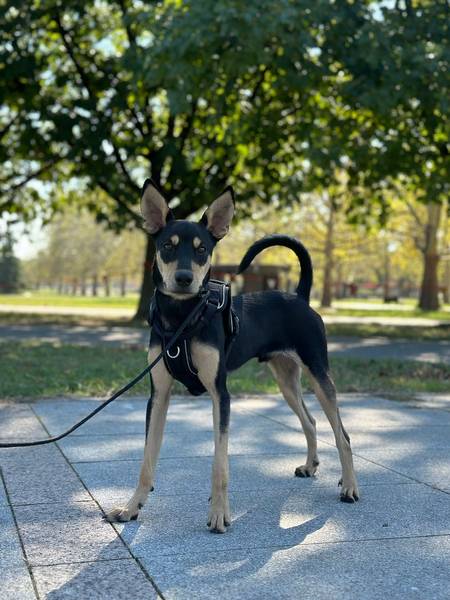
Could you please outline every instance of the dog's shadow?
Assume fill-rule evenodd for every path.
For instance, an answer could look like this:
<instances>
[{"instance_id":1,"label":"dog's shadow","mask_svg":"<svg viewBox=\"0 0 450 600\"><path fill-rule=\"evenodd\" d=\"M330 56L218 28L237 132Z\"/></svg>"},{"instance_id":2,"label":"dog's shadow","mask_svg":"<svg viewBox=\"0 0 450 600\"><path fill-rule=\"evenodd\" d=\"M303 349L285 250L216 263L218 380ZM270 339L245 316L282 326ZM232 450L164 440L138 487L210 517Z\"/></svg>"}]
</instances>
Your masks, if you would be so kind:
<instances>
[{"instance_id":1,"label":"dog's shadow","mask_svg":"<svg viewBox=\"0 0 450 600\"><path fill-rule=\"evenodd\" d=\"M140 521L126 523L119 533L135 556L154 554L155 558L145 564L151 578L164 591L165 583L171 581L170 586L189 589L194 580L198 583L204 580L206 585L211 585L212 576L215 589L227 584L230 578L244 580L263 569L277 552L300 546L308 536L320 530L331 516L332 510L326 511L298 525L287 527L280 526L287 502L292 505L291 489L273 497L263 496L252 506L233 520L227 534L221 535L209 533L205 526L200 533L197 526L192 530L198 541L197 552L187 543L179 542L176 553L173 546L168 546L166 552L158 542L158 550L152 543L152 533L158 538L161 532L153 530L151 523L151 514L143 515ZM136 578L143 579L138 585L147 590L148 581L131 558L109 560L111 556L110 547L118 543L115 541L103 547L93 562L75 565L73 576L45 596L51 600L59 600L66 597L75 597L89 586L100 596L107 595L112 574L122 573L124 583L129 579L130 593L138 583ZM133 549L133 544L139 534L140 539Z\"/></svg>"},{"instance_id":2,"label":"dog's shadow","mask_svg":"<svg viewBox=\"0 0 450 600\"><path fill-rule=\"evenodd\" d=\"M248 577L262 569L271 559L276 552L301 546L307 537L320 530L332 515L334 509L330 506L321 510L320 514L301 523L290 527L281 525L286 514L295 512L295 501L301 502L300 489L290 489L268 496L263 493L251 506L236 517L232 517L232 523L225 534L212 534L205 527L199 532L198 520L192 531L196 544L189 543L189 532L185 532L184 542L180 541L176 549L170 545L164 551L159 544L157 554L162 550L162 560L155 562L155 573L150 572L150 576L158 581L158 570L161 566L165 572L167 559L174 570L179 568L178 559L179 555L188 555L183 574L186 586L190 577L197 579L214 577L217 584L222 580L224 584L231 572L233 577ZM152 517L142 515L143 521L125 524L122 534L128 545L132 547L138 533L141 529L141 534L138 546L145 546L147 551L152 548L151 533L145 524L145 519ZM230 562L229 568L224 570L224 562ZM238 556L245 556L245 560L237 560ZM146 532L142 536L142 527L146 527Z\"/></svg>"}]
</instances>

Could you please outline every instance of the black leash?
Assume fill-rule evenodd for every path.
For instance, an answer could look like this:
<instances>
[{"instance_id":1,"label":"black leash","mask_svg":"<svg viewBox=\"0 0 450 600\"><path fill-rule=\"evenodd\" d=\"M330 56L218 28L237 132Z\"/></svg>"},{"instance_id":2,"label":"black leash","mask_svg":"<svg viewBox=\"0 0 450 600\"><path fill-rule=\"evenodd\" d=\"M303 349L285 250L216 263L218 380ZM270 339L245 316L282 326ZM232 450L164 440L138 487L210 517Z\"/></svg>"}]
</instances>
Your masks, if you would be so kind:
<instances>
[{"instance_id":1,"label":"black leash","mask_svg":"<svg viewBox=\"0 0 450 600\"><path fill-rule=\"evenodd\" d=\"M149 365L131 381L123 387L80 421L65 432L57 436L41 440L29 442L22 442L0 443L0 448L4 448L27 447L47 444L59 441L73 432L80 427L108 405L134 386L145 377L163 357L163 352L168 350L173 346L194 317L198 314L200 310L206 303L209 295L205 295L181 324L165 347L151 364Z\"/></svg>"}]
</instances>

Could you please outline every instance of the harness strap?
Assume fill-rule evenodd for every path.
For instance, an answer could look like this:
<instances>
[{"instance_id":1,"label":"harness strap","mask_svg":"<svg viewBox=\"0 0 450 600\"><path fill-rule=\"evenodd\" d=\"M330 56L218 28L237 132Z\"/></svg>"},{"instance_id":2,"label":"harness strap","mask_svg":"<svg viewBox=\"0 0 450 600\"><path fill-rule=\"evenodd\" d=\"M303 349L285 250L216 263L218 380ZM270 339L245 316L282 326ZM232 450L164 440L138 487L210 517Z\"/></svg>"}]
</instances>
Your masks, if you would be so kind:
<instances>
[{"instance_id":1,"label":"harness strap","mask_svg":"<svg viewBox=\"0 0 450 600\"><path fill-rule=\"evenodd\" d=\"M226 341L225 349L227 358L232 344L238 332L238 318L233 312L231 306L231 295L230 286L224 282L210 279L206 296L206 303L198 318L187 327L180 338L178 343L170 352L166 347L166 341L170 336L172 332L164 329L156 300L152 304L149 320L154 332L160 338L163 351L163 357L166 367L173 377L187 387L191 394L198 395L206 391L198 376L198 372L193 365L190 348L190 341L195 334L207 326L213 317L218 313L224 313L223 323Z\"/></svg>"}]
</instances>

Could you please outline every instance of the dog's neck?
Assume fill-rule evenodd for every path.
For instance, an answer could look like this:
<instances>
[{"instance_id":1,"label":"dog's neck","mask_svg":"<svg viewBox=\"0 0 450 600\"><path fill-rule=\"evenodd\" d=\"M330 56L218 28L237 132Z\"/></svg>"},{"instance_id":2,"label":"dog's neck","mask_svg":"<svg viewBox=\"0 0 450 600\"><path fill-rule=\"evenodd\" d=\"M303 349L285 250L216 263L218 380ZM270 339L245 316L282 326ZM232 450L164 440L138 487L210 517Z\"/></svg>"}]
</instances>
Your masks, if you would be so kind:
<instances>
[{"instance_id":1,"label":"dog's neck","mask_svg":"<svg viewBox=\"0 0 450 600\"><path fill-rule=\"evenodd\" d=\"M186 318L191 311L197 306L201 299L201 294L179 299L171 295L169 295L157 290L155 294L157 304L164 327L170 330L177 329Z\"/></svg>"}]
</instances>

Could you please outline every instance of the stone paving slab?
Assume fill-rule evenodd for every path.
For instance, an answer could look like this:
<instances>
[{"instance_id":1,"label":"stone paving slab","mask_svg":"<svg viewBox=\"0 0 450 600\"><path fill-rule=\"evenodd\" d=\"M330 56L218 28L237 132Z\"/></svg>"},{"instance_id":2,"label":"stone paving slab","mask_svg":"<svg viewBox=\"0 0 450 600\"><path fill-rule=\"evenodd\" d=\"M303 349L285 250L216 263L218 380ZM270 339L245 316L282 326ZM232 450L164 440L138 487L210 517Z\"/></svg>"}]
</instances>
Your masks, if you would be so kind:
<instances>
[{"instance_id":1,"label":"stone paving slab","mask_svg":"<svg viewBox=\"0 0 450 600\"><path fill-rule=\"evenodd\" d=\"M196 496L152 499L142 513L140 522L116 526L136 557L146 557L205 551L217 552L225 550L267 548L275 546L284 547L312 544L350 541L356 543L360 540L433 535L450 535L450 496L419 484L371 487L364 488L360 502L352 505L339 502L336 493L328 488L316 487L307 494L297 490L284 491L272 489L265 492L235 492L230 495L232 523L226 535L212 536L206 528L208 507L207 498ZM419 521L416 516L423 506L427 506L427 511Z\"/></svg>"},{"instance_id":2,"label":"stone paving slab","mask_svg":"<svg viewBox=\"0 0 450 600\"><path fill-rule=\"evenodd\" d=\"M14 440L45 438L47 435L45 430L36 418L35 415L28 405L22 405L0 404L0 440L6 442L10 442Z\"/></svg>"},{"instance_id":3,"label":"stone paving slab","mask_svg":"<svg viewBox=\"0 0 450 600\"><path fill-rule=\"evenodd\" d=\"M41 447L0 450L0 464L8 490L12 505L68 501L85 501L91 498L69 464L55 445L49 445Z\"/></svg>"},{"instance_id":4,"label":"stone paving slab","mask_svg":"<svg viewBox=\"0 0 450 600\"><path fill-rule=\"evenodd\" d=\"M152 584L134 560L130 558L125 559L55 565L47 567L34 567L33 572L36 582L38 591L41 596L50 600L108 599L121 600L132 600L137 599L154 600L160 598Z\"/></svg>"},{"instance_id":5,"label":"stone paving slab","mask_svg":"<svg viewBox=\"0 0 450 600\"><path fill-rule=\"evenodd\" d=\"M424 449L416 445L410 448L407 445L402 448L365 448L361 451L365 458L372 461L377 464L381 464L406 476L440 489L450 490L450 450L447 448L432 448Z\"/></svg>"},{"instance_id":6,"label":"stone paving slab","mask_svg":"<svg viewBox=\"0 0 450 600\"><path fill-rule=\"evenodd\" d=\"M0 509L1 507L9 505L8 500L4 486L2 482L0 482Z\"/></svg>"},{"instance_id":7,"label":"stone paving slab","mask_svg":"<svg viewBox=\"0 0 450 600\"><path fill-rule=\"evenodd\" d=\"M0 508L0 563L3 569L5 568L18 567L24 566L24 560L22 551L11 511L7 505Z\"/></svg>"},{"instance_id":8,"label":"stone paving slab","mask_svg":"<svg viewBox=\"0 0 450 600\"><path fill-rule=\"evenodd\" d=\"M259 454L306 453L306 443L304 435L299 431L290 430L282 426L268 423L261 419L256 422L252 417L253 424L249 423L245 431L243 427L231 429L229 449L229 454L237 455L244 454ZM144 445L144 435L120 435L76 437L63 440L60 445L64 452L71 462L121 460L142 460ZM165 458L181 458L191 456L212 456L214 452L213 431L200 431L193 436L192 432L165 432L160 457Z\"/></svg>"},{"instance_id":9,"label":"stone paving slab","mask_svg":"<svg viewBox=\"0 0 450 600\"><path fill-rule=\"evenodd\" d=\"M25 566L20 567L13 567L2 570L0 577L0 588L2 600L35 600L36 596L34 591L33 586L28 570Z\"/></svg>"},{"instance_id":10,"label":"stone paving slab","mask_svg":"<svg viewBox=\"0 0 450 600\"><path fill-rule=\"evenodd\" d=\"M28 560L32 566L120 558L129 558L128 552L109 524L102 520L100 511L94 502L85 502L69 505L62 496L62 503L55 504L19 506L15 507L15 513L21 535L26 549Z\"/></svg>"},{"instance_id":11,"label":"stone paving slab","mask_svg":"<svg viewBox=\"0 0 450 600\"><path fill-rule=\"evenodd\" d=\"M338 401L343 422L350 434L357 431L368 431L374 429L385 428L402 430L427 426L450 428L450 412L438 410L428 410L411 405L407 402L391 401L375 397L354 395L338 395ZM259 398L236 400L235 405L241 412L250 412L284 425L298 429L300 428L299 420L283 400L274 396L263 397ZM311 395L306 395L305 400L308 408L317 421L318 436L323 431L328 431L330 427L318 402Z\"/></svg>"},{"instance_id":12,"label":"stone paving slab","mask_svg":"<svg viewBox=\"0 0 450 600\"><path fill-rule=\"evenodd\" d=\"M359 454L363 454L367 450L373 450L374 448L407 449L412 453L418 453L425 454L436 449L443 449L447 448L450 455L450 428L439 426L424 426L420 428L385 428L369 429L366 431L351 432L351 443L353 451ZM334 437L331 430L327 431L325 429L319 432L320 439L334 445Z\"/></svg>"},{"instance_id":13,"label":"stone paving slab","mask_svg":"<svg viewBox=\"0 0 450 600\"><path fill-rule=\"evenodd\" d=\"M145 427L146 399L130 399L126 398L110 405L98 415L75 432L71 437L82 435L135 434L144 435ZM34 410L52 435L62 432L100 405L98 400L85 400L66 402L60 400L42 401L34 406ZM171 401L165 431L181 431L179 430L191 431L192 425L196 427L195 431L202 430L212 431L212 413L211 400L203 397L186 401L182 398L175 398Z\"/></svg>"},{"instance_id":14,"label":"stone paving slab","mask_svg":"<svg viewBox=\"0 0 450 600\"><path fill-rule=\"evenodd\" d=\"M59 445L17 450L0 450L0 465L25 549L24 559L6 494L0 492L0 598L35 599L28 568L32 570L40 598L106 598L158 598L156 588L164 599L209 598L221 595L224 600L255 598L368 598L447 598L450 575L450 413L365 395L351 394L340 397L342 418L353 439L354 460L362 494L359 504L348 505L338 502L340 467L331 429L317 402L309 394L306 400L318 422L320 468L317 477L305 480L294 477L294 468L305 461L305 441L297 418L279 396L235 398L232 406L230 473L232 524L225 536L210 535L206 527L213 447L211 400L178 397L171 403L154 492L136 522L112 525L101 520L101 508L105 510L128 499L137 481L144 441L145 399L128 397L118 402ZM60 400L17 406L0 405L0 437L46 437L40 419L52 434L61 432L98 405L98 400Z\"/></svg>"},{"instance_id":15,"label":"stone paving slab","mask_svg":"<svg viewBox=\"0 0 450 600\"><path fill-rule=\"evenodd\" d=\"M346 428L350 433L385 428L405 430L423 426L450 427L450 412L419 409L403 403L362 395L344 395L339 398L342 418ZM116 435L133 434L144 435L145 412L146 400L126 399L109 406L102 412L71 435L69 439L89 435ZM258 427L269 426L275 422L300 430L301 426L297 417L279 396L268 397L245 399L234 399L232 406L231 434L240 432L243 428L243 434L248 435L247 429L255 426L255 414L261 417ZM212 431L211 401L203 397L187 400L180 397L171 401L165 432L191 432L194 425L196 433L200 431ZM34 406L35 411L52 435L62 432L98 406L98 401L44 401ZM330 432L330 426L317 400L312 395L305 395L306 404L317 420L318 435ZM244 419L243 415L247 415L248 419Z\"/></svg>"},{"instance_id":16,"label":"stone paving slab","mask_svg":"<svg viewBox=\"0 0 450 600\"><path fill-rule=\"evenodd\" d=\"M230 456L230 491L243 491L260 490L263 494L266 490L279 489L288 491L293 488L303 491L316 487L327 487L331 497L337 498L339 494L337 484L341 474L337 451L329 446L321 447L322 466L318 477L307 479L296 478L294 474L295 468L303 461L294 454L254 456ZM95 463L74 463L75 468L83 481L95 498L104 506L108 508L117 503L127 500L135 487L138 477L141 461L108 461ZM209 498L212 457L160 459L156 475L154 495L167 496L186 494L195 494L199 497ZM355 456L355 466L361 486L370 485L387 485L399 483L408 483L412 481L401 475Z\"/></svg>"},{"instance_id":17,"label":"stone paving slab","mask_svg":"<svg viewBox=\"0 0 450 600\"><path fill-rule=\"evenodd\" d=\"M270 548L189 554L159 557L155 555L142 560L145 566L154 576L163 590L166 600L183 600L190 598L205 600L216 597L219 589L221 597L230 600L258 600L262 598L284 600L299 598L306 600L337 598L361 600L411 600L418 599L448 600L449 592L450 537L430 537L426 538L369 541L354 543L300 545L289 548Z\"/></svg>"},{"instance_id":18,"label":"stone paving slab","mask_svg":"<svg viewBox=\"0 0 450 600\"><path fill-rule=\"evenodd\" d=\"M2 600L30 600L35 598L32 582L29 573L23 554L13 517L9 506L0 506L0 593Z\"/></svg>"}]
</instances>

